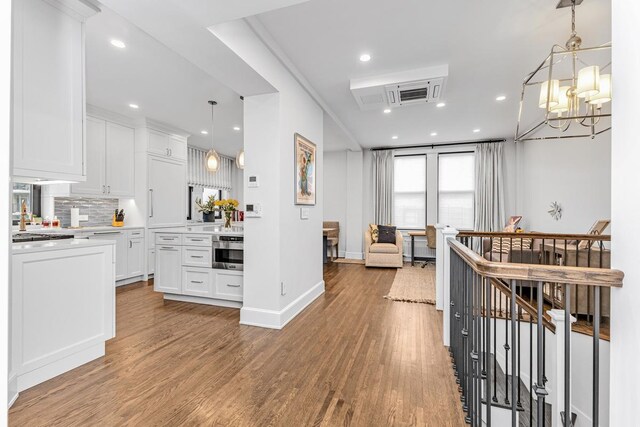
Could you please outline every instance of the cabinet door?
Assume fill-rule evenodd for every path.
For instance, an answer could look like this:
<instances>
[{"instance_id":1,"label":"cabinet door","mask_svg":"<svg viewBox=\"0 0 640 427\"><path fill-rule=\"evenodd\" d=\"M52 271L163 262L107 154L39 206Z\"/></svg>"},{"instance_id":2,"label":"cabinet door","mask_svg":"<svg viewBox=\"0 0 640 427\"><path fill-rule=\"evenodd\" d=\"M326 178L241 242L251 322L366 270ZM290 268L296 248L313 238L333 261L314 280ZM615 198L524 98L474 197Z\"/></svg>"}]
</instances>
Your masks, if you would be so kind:
<instances>
[{"instance_id":1,"label":"cabinet door","mask_svg":"<svg viewBox=\"0 0 640 427\"><path fill-rule=\"evenodd\" d=\"M50 2L39 0L14 1L13 74L13 116L14 120L13 137L13 174L18 176L85 181L83 124L84 116L84 95L83 24Z\"/></svg>"},{"instance_id":2,"label":"cabinet door","mask_svg":"<svg viewBox=\"0 0 640 427\"><path fill-rule=\"evenodd\" d=\"M151 275L155 273L155 248L152 248L148 250L148 258L147 275Z\"/></svg>"},{"instance_id":3,"label":"cabinet door","mask_svg":"<svg viewBox=\"0 0 640 427\"><path fill-rule=\"evenodd\" d=\"M170 136L169 139L169 157L179 160L187 160L187 146L186 142L178 138Z\"/></svg>"},{"instance_id":4,"label":"cabinet door","mask_svg":"<svg viewBox=\"0 0 640 427\"><path fill-rule=\"evenodd\" d=\"M87 155L87 176L86 181L71 185L71 193L82 195L104 195L106 191L105 176L105 133L106 121L91 117L87 117L86 123Z\"/></svg>"},{"instance_id":5,"label":"cabinet door","mask_svg":"<svg viewBox=\"0 0 640 427\"><path fill-rule=\"evenodd\" d=\"M163 156L169 157L170 142L170 138L168 134L167 134L149 129L149 141L148 150L150 153L157 154Z\"/></svg>"},{"instance_id":6,"label":"cabinet door","mask_svg":"<svg viewBox=\"0 0 640 427\"><path fill-rule=\"evenodd\" d=\"M128 264L127 265L128 246L128 242L126 234L120 231L106 231L104 232L97 232L92 235L86 236L90 239L111 240L116 242L116 281L127 278Z\"/></svg>"},{"instance_id":7,"label":"cabinet door","mask_svg":"<svg viewBox=\"0 0 640 427\"><path fill-rule=\"evenodd\" d=\"M161 246L156 246L156 261L154 277L154 291L176 294L182 294L181 275L181 246L163 245Z\"/></svg>"},{"instance_id":8,"label":"cabinet door","mask_svg":"<svg viewBox=\"0 0 640 427\"><path fill-rule=\"evenodd\" d=\"M128 246L127 253L128 257L127 261L128 271L127 276L130 277L140 276L144 274L143 268L144 264L144 239L137 237L131 238L131 236L128 240Z\"/></svg>"},{"instance_id":9,"label":"cabinet door","mask_svg":"<svg viewBox=\"0 0 640 427\"><path fill-rule=\"evenodd\" d=\"M215 286L215 297L221 299L243 302L243 277L242 273L232 272L227 272L218 270L214 270L215 274L214 282Z\"/></svg>"},{"instance_id":10,"label":"cabinet door","mask_svg":"<svg viewBox=\"0 0 640 427\"><path fill-rule=\"evenodd\" d=\"M165 226L181 226L185 224L186 220L185 208L186 204L186 167L184 163L179 163L164 158L153 156L149 156L148 164L149 200L148 224L152 227Z\"/></svg>"},{"instance_id":11,"label":"cabinet door","mask_svg":"<svg viewBox=\"0 0 640 427\"><path fill-rule=\"evenodd\" d=\"M134 129L113 123L106 122L106 177L107 195L115 197L134 197L135 193L134 180L135 146L135 133Z\"/></svg>"}]
</instances>

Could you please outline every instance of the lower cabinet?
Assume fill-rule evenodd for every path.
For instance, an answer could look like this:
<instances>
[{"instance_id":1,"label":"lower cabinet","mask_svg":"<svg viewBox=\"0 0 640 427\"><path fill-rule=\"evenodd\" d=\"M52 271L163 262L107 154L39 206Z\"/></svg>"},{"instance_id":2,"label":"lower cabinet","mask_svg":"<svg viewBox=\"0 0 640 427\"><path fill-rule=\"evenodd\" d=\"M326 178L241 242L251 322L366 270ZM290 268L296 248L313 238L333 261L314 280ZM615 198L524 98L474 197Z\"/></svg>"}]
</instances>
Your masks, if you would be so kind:
<instances>
[{"instance_id":1,"label":"lower cabinet","mask_svg":"<svg viewBox=\"0 0 640 427\"><path fill-rule=\"evenodd\" d=\"M182 294L182 271L181 246L175 245L157 245L155 249L156 253L156 266L154 276L154 290L160 292L178 294Z\"/></svg>"},{"instance_id":2,"label":"lower cabinet","mask_svg":"<svg viewBox=\"0 0 640 427\"><path fill-rule=\"evenodd\" d=\"M217 298L238 301L243 301L243 274L240 272L235 272L224 270L214 270L215 294Z\"/></svg>"},{"instance_id":3,"label":"lower cabinet","mask_svg":"<svg viewBox=\"0 0 640 427\"><path fill-rule=\"evenodd\" d=\"M144 230L140 229L133 229L129 230L115 231L93 232L84 236L89 239L108 240L112 240L116 242L116 281L119 281L143 275L145 242L144 237Z\"/></svg>"},{"instance_id":4,"label":"lower cabinet","mask_svg":"<svg viewBox=\"0 0 640 427\"><path fill-rule=\"evenodd\" d=\"M155 246L154 248L150 248L148 251L148 262L147 271L148 275L151 275L155 273Z\"/></svg>"},{"instance_id":5,"label":"lower cabinet","mask_svg":"<svg viewBox=\"0 0 640 427\"><path fill-rule=\"evenodd\" d=\"M214 297L214 289L212 281L211 268L182 267L182 294L187 295L205 297L211 298Z\"/></svg>"}]
</instances>

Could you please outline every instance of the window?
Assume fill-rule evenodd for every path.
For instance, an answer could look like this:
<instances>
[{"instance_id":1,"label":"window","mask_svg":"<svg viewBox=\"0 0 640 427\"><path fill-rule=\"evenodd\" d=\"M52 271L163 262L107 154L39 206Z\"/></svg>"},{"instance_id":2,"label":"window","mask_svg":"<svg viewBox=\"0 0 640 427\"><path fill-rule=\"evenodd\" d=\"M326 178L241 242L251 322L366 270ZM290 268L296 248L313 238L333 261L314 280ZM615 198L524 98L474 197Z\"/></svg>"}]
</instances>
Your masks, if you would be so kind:
<instances>
[{"instance_id":1,"label":"window","mask_svg":"<svg viewBox=\"0 0 640 427\"><path fill-rule=\"evenodd\" d=\"M398 228L409 229L424 229L426 217L426 158L423 154L418 156L407 156L395 157L394 162L394 220L395 224Z\"/></svg>"},{"instance_id":2,"label":"window","mask_svg":"<svg viewBox=\"0 0 640 427\"><path fill-rule=\"evenodd\" d=\"M17 183L13 183L12 200L12 221L14 225L19 224L22 202L25 201L27 206L27 213L36 216L40 216L41 204L40 200L41 190L39 186L34 186L29 184Z\"/></svg>"},{"instance_id":3,"label":"window","mask_svg":"<svg viewBox=\"0 0 640 427\"><path fill-rule=\"evenodd\" d=\"M460 229L474 229L475 159L474 153L452 153L450 154L440 154L438 158L438 222Z\"/></svg>"}]
</instances>

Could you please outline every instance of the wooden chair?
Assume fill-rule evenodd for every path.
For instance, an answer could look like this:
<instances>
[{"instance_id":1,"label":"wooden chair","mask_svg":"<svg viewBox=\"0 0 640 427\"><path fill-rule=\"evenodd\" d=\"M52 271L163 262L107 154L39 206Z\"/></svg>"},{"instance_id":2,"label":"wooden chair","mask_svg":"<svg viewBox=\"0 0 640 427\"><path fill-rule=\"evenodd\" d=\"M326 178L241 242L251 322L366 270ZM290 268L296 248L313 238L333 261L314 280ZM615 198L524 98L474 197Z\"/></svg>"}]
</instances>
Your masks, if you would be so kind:
<instances>
[{"instance_id":1,"label":"wooden chair","mask_svg":"<svg viewBox=\"0 0 640 427\"><path fill-rule=\"evenodd\" d=\"M427 248L436 250L436 230L434 225L427 225L425 231L426 240L426 244ZM426 267L430 261L426 261L422 266L422 269Z\"/></svg>"},{"instance_id":2,"label":"wooden chair","mask_svg":"<svg viewBox=\"0 0 640 427\"><path fill-rule=\"evenodd\" d=\"M339 255L339 232L340 226L338 221L323 221L323 228L332 228L336 230L329 232L327 236L328 246L330 250L331 256L331 260L334 261L334 253L333 249L335 246L335 257L337 258Z\"/></svg>"}]
</instances>

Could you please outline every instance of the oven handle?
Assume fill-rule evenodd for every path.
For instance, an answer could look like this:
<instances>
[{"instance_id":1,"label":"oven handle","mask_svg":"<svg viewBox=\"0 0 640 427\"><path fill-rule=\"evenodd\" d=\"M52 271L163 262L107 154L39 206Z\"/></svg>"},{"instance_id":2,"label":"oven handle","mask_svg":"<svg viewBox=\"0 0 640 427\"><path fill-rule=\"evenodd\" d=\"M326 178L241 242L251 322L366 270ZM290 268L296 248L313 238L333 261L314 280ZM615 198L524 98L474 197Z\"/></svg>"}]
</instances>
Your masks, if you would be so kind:
<instances>
[{"instance_id":1,"label":"oven handle","mask_svg":"<svg viewBox=\"0 0 640 427\"><path fill-rule=\"evenodd\" d=\"M213 248L216 249L224 249L239 250L243 250L243 243L222 242L214 242L213 244Z\"/></svg>"}]
</instances>

